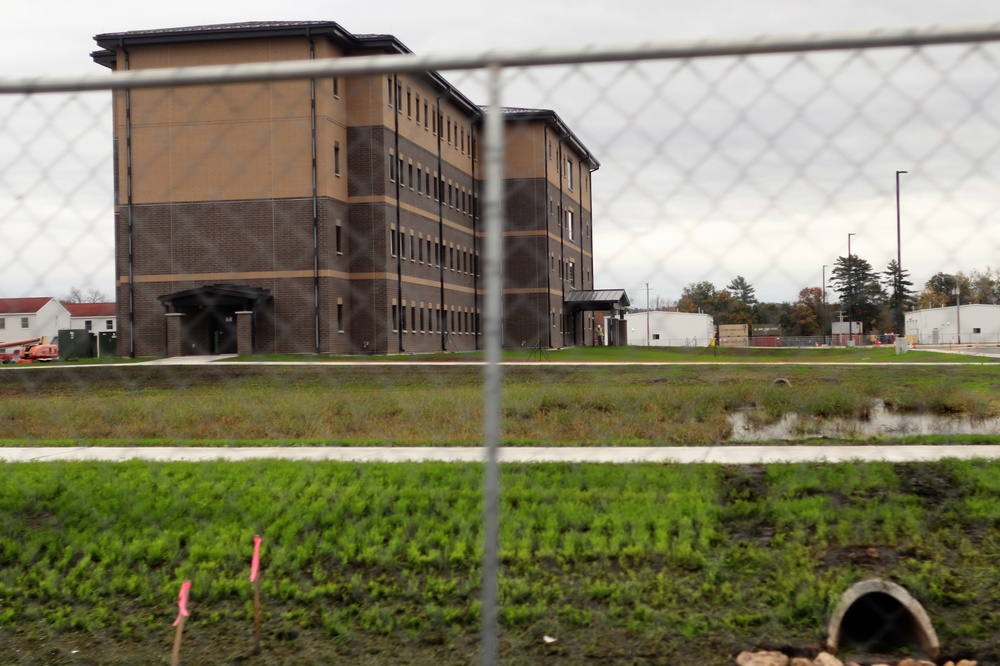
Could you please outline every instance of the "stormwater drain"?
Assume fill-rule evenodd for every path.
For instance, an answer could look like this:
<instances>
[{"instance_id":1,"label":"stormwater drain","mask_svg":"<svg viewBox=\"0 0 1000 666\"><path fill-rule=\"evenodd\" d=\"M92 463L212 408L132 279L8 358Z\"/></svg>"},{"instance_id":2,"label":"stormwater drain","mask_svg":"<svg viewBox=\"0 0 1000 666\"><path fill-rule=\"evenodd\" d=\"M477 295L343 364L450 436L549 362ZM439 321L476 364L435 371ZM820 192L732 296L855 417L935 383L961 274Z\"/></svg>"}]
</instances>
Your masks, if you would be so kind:
<instances>
[{"instance_id":1,"label":"stormwater drain","mask_svg":"<svg viewBox=\"0 0 1000 666\"><path fill-rule=\"evenodd\" d=\"M833 653L842 653L841 660L863 660L872 656L921 653L930 659L937 658L941 648L929 617L921 604L899 585L880 579L869 579L856 584L846 591L831 617L828 627L827 647Z\"/></svg>"}]
</instances>

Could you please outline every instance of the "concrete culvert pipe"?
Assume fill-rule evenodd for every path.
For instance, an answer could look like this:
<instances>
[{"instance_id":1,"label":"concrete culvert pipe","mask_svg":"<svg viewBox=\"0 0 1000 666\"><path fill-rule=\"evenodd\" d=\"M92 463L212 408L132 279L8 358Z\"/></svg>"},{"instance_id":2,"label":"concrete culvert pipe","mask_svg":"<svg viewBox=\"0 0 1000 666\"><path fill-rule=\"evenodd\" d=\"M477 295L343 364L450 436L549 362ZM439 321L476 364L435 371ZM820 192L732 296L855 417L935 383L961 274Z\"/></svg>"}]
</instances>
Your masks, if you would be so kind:
<instances>
[{"instance_id":1,"label":"concrete culvert pipe","mask_svg":"<svg viewBox=\"0 0 1000 666\"><path fill-rule=\"evenodd\" d=\"M906 590L897 584L879 579L869 579L856 584L846 591L831 617L828 627L827 646L830 652L836 654L839 649L870 653L895 653L917 649L932 659L938 656L940 649L939 641L926 611Z\"/></svg>"},{"instance_id":2,"label":"concrete culvert pipe","mask_svg":"<svg viewBox=\"0 0 1000 666\"><path fill-rule=\"evenodd\" d=\"M773 380L773 385L778 386L790 386L791 382L786 378L782 377L778 377Z\"/></svg>"}]
</instances>

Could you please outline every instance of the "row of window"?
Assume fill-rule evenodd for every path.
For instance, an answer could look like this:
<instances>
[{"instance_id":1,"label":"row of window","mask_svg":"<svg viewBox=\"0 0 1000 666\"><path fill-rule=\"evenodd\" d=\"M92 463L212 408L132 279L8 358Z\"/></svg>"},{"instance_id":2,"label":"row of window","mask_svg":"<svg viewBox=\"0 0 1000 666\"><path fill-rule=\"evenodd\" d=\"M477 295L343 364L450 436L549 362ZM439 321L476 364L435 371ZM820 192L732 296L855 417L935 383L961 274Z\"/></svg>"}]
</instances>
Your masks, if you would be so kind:
<instances>
[{"instance_id":1,"label":"row of window","mask_svg":"<svg viewBox=\"0 0 1000 666\"><path fill-rule=\"evenodd\" d=\"M461 273L479 275L479 257L467 248L447 246L437 240L432 241L430 237L424 238L420 235L415 236L411 229L408 239L405 227L398 230L390 229L390 252L393 257L399 256L404 259L420 263L439 267L443 266L448 269Z\"/></svg>"},{"instance_id":2,"label":"row of window","mask_svg":"<svg viewBox=\"0 0 1000 666\"><path fill-rule=\"evenodd\" d=\"M571 157L566 157L564 167L565 180L568 190L572 191L574 188L574 163ZM551 163L553 159L553 143L550 139L547 145L548 159ZM582 177L581 176L582 186L585 191L587 188L587 179Z\"/></svg>"},{"instance_id":3,"label":"row of window","mask_svg":"<svg viewBox=\"0 0 1000 666\"><path fill-rule=\"evenodd\" d=\"M430 105L428 99L421 100L420 94L413 92L409 86L405 86L405 99L403 83L397 79L394 86L393 76L388 76L387 81L387 92L388 106L396 108L398 114L403 115L405 105L406 117L436 136L440 135L443 141L452 146L463 154L472 155L473 144L471 127L461 124L457 119L453 121L451 116L441 113L436 105Z\"/></svg>"},{"instance_id":4,"label":"row of window","mask_svg":"<svg viewBox=\"0 0 1000 666\"><path fill-rule=\"evenodd\" d=\"M25 329L30 327L29 317L20 317L20 328ZM109 319L105 320L105 330L114 330L114 319ZM93 320L84 320L85 329L89 331L93 329ZM6 318L0 316L0 330L6 330Z\"/></svg>"},{"instance_id":5,"label":"row of window","mask_svg":"<svg viewBox=\"0 0 1000 666\"><path fill-rule=\"evenodd\" d=\"M402 155L395 159L390 150L389 159L390 170L389 177L391 182L395 182L398 178L400 188L408 187L421 195L431 198L435 201L439 201L463 214L471 216L478 205L478 198L465 188L439 177L429 168L424 169L420 163L414 165L412 161L406 161Z\"/></svg>"},{"instance_id":6,"label":"row of window","mask_svg":"<svg viewBox=\"0 0 1000 666\"><path fill-rule=\"evenodd\" d=\"M570 288L575 288L576 284L575 277L576 277L575 266L575 262L571 260L564 261L560 258L558 261L558 273L560 281L569 282ZM554 256L550 254L550 270L554 273L556 270L557 261Z\"/></svg>"},{"instance_id":7,"label":"row of window","mask_svg":"<svg viewBox=\"0 0 1000 666\"><path fill-rule=\"evenodd\" d=\"M404 305L400 308L394 303L392 309L393 331L399 331L401 326L403 332L420 333L451 333L463 335L475 333L479 327L479 313L474 313L468 310L461 311L413 305Z\"/></svg>"}]
</instances>

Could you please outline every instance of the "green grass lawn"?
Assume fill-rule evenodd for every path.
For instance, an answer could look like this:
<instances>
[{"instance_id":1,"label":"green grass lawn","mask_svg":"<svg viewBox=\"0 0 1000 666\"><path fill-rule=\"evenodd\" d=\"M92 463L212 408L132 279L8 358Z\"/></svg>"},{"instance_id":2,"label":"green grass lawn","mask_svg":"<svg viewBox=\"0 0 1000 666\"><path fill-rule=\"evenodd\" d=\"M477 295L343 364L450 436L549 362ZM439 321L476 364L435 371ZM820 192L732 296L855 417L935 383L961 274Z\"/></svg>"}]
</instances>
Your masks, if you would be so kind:
<instances>
[{"instance_id":1,"label":"green grass lawn","mask_svg":"<svg viewBox=\"0 0 1000 666\"><path fill-rule=\"evenodd\" d=\"M73 442L149 445L388 445L479 445L482 440L483 403L481 367L463 365L292 365L266 366L216 363L204 366L51 367L8 372L0 384L0 444L15 445ZM817 363L782 365L728 363L707 365L518 365L505 368L502 412L505 444L512 445L706 445L727 441L732 435L731 413L744 410L754 423L769 424L792 412L812 418L865 418L877 401L900 413L930 413L985 418L1000 416L1000 382L992 365L841 365ZM870 442L856 437L845 441Z\"/></svg>"},{"instance_id":2,"label":"green grass lawn","mask_svg":"<svg viewBox=\"0 0 1000 666\"><path fill-rule=\"evenodd\" d=\"M4 465L0 503L0 663L167 663L180 581L194 582L185 663L464 664L475 662L478 643L482 468L478 465L274 463L60 463ZM735 651L759 646L818 645L838 595L863 577L884 576L906 587L929 610L947 655L978 657L981 664L1000 663L1000 569L1000 462L946 462L932 464L796 465L745 467L645 465L505 465L502 474L502 655L508 664L728 664ZM479 444L482 418L482 369L474 366L258 366L218 363L205 366L52 367L11 370L0 380L0 445L154 445ZM512 366L505 369L504 428L508 444L699 444L723 438L730 410L749 409L764 421L788 412L861 416L876 398L901 411L996 415L999 383L990 365L729 364ZM254 533L264 536L264 651L252 657L247 567ZM928 437L916 441L936 444L993 440Z\"/></svg>"},{"instance_id":3,"label":"green grass lawn","mask_svg":"<svg viewBox=\"0 0 1000 666\"><path fill-rule=\"evenodd\" d=\"M673 363L682 362L799 363L858 363L869 362L886 363L995 363L994 359L987 357L974 357L911 349L906 355L896 355L892 346L845 348L740 348L710 347L686 348L625 346L621 347L572 347L555 350L504 350L502 358L506 362ZM258 361L269 362L439 362L481 362L485 358L483 352L452 352L448 353L349 356L273 354L233 357L218 361L234 363Z\"/></svg>"},{"instance_id":4,"label":"green grass lawn","mask_svg":"<svg viewBox=\"0 0 1000 666\"><path fill-rule=\"evenodd\" d=\"M247 663L467 664L475 661L479 620L482 470L479 465L249 462L150 464L55 463L6 465L0 492L0 663L22 663L24 652L47 655L45 663L76 663L69 650L80 650L79 663L166 663L180 582L193 581L183 663L230 663L242 655ZM950 461L932 464L796 465L749 467L642 465L506 465L503 470L501 609L503 664L726 664L738 650L769 645L811 646L823 642L830 612L848 586L869 577L887 577L908 589L928 610L947 656L961 654L996 664L1000 619L1000 463ZM250 658L252 611L248 570L253 534L261 534L264 655Z\"/></svg>"}]
</instances>

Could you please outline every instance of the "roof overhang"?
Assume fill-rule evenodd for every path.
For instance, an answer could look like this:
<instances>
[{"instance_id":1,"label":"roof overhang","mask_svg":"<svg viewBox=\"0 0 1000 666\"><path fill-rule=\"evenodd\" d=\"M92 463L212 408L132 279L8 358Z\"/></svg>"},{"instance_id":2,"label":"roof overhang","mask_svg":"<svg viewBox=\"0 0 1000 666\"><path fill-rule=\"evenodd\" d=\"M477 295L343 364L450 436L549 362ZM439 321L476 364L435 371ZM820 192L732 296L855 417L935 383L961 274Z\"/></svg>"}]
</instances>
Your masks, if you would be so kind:
<instances>
[{"instance_id":1,"label":"roof overhang","mask_svg":"<svg viewBox=\"0 0 1000 666\"><path fill-rule=\"evenodd\" d=\"M612 289L610 290L584 290L572 291L565 296L564 303L567 312L582 311L611 311L624 310L632 304L624 289Z\"/></svg>"},{"instance_id":2,"label":"roof overhang","mask_svg":"<svg viewBox=\"0 0 1000 666\"><path fill-rule=\"evenodd\" d=\"M164 306L169 305L175 308L198 307L235 307L247 310L253 310L273 299L269 290L260 288L232 285L208 285L200 287L171 293L156 297Z\"/></svg>"}]
</instances>

